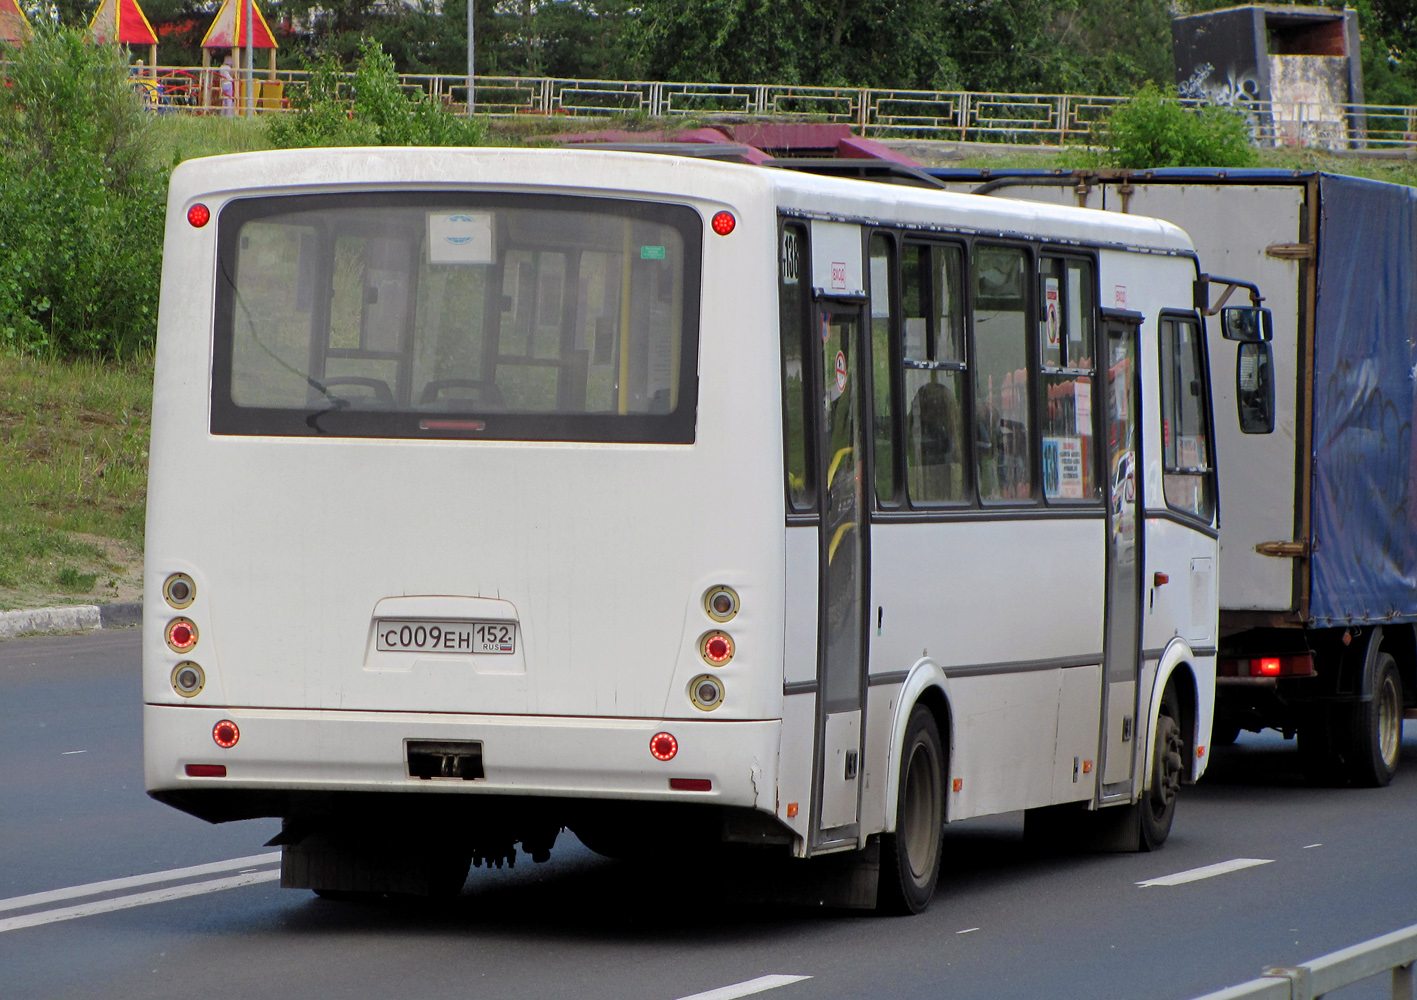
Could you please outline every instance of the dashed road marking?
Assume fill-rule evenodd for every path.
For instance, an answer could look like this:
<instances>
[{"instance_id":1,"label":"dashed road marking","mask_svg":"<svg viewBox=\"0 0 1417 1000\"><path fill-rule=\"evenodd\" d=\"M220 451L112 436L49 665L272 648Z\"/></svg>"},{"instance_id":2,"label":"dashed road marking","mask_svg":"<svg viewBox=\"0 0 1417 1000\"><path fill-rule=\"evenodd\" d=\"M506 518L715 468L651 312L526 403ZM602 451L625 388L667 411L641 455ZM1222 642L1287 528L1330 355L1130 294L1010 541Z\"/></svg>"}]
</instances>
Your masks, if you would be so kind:
<instances>
[{"instance_id":1,"label":"dashed road marking","mask_svg":"<svg viewBox=\"0 0 1417 1000\"><path fill-rule=\"evenodd\" d=\"M1239 858L1135 883L1138 887L1172 886L1200 880L1260 865L1273 863L1273 859Z\"/></svg>"},{"instance_id":2,"label":"dashed road marking","mask_svg":"<svg viewBox=\"0 0 1417 1000\"><path fill-rule=\"evenodd\" d=\"M751 980L679 998L679 1000L732 1000L812 978L811 976L774 974L762 976Z\"/></svg>"}]
</instances>

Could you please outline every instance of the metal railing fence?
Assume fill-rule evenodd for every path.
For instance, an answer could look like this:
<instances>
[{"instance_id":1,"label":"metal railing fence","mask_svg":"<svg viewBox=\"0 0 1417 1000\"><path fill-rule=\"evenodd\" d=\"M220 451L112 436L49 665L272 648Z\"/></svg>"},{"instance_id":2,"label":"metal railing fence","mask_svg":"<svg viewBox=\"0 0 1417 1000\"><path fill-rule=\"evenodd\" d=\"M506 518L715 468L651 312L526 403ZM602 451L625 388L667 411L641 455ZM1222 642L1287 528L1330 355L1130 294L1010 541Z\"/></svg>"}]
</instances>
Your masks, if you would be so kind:
<instances>
[{"instance_id":1,"label":"metal railing fence","mask_svg":"<svg viewBox=\"0 0 1417 1000\"><path fill-rule=\"evenodd\" d=\"M1417 959L1417 924L1294 966L1267 969L1259 978L1196 998L1196 1000L1316 1000L1333 991L1374 976L1390 973L1392 1000L1413 1000L1413 964Z\"/></svg>"},{"instance_id":2,"label":"metal railing fence","mask_svg":"<svg viewBox=\"0 0 1417 1000\"><path fill-rule=\"evenodd\" d=\"M1108 113L1127 98L1101 95L996 93L776 85L596 80L480 76L476 78L476 113L493 117L532 116L671 118L693 116L766 116L850 125L858 134L869 137L1064 144L1097 140ZM1247 117L1253 139L1261 145L1330 148L1400 148L1417 146L1417 107L1250 100L1235 108ZM184 113L222 113L217 69L149 67L135 81L155 109ZM466 76L407 74L399 81L409 93L424 93L460 111L467 107ZM290 88L308 76L303 70L256 71L259 112L288 109ZM238 114L244 102L243 81L238 81L233 103ZM1182 105L1199 106L1200 101L1182 100Z\"/></svg>"}]
</instances>

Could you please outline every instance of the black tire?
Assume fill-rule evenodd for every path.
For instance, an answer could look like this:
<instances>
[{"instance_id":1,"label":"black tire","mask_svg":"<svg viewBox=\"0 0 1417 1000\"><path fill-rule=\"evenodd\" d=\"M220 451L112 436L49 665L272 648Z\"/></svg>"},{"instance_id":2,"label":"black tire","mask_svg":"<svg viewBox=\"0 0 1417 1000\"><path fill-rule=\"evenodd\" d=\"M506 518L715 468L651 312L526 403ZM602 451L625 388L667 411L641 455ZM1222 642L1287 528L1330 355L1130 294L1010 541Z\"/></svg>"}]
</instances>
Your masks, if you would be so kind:
<instances>
[{"instance_id":1,"label":"black tire","mask_svg":"<svg viewBox=\"0 0 1417 1000\"><path fill-rule=\"evenodd\" d=\"M1161 847L1168 837L1173 823L1177 797L1185 765L1185 741L1181 731L1179 705L1173 682L1168 680L1159 709L1155 733L1150 788L1144 793L1139 805L1140 830L1139 847L1141 851L1153 851Z\"/></svg>"},{"instance_id":2,"label":"black tire","mask_svg":"<svg viewBox=\"0 0 1417 1000\"><path fill-rule=\"evenodd\" d=\"M906 730L902 748L895 830L882 835L878 908L882 913L919 914L929 905L937 883L941 864L945 787L945 757L937 725L931 711L918 703L913 709Z\"/></svg>"},{"instance_id":3,"label":"black tire","mask_svg":"<svg viewBox=\"0 0 1417 1000\"><path fill-rule=\"evenodd\" d=\"M1344 775L1355 785L1362 787L1382 787L1389 784L1396 772L1399 763L1404 709L1401 680L1394 658L1388 653L1378 652L1372 674L1371 700L1352 705L1347 713L1342 742Z\"/></svg>"}]
</instances>

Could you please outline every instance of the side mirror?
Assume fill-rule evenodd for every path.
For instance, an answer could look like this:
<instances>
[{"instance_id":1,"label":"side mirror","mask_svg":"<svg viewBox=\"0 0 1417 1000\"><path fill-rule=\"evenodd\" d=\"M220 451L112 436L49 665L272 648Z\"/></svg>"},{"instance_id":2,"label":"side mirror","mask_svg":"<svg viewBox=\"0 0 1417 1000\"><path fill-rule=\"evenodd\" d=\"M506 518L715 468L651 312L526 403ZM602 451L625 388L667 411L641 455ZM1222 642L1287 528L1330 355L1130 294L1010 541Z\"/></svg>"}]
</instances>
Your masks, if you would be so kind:
<instances>
[{"instance_id":1,"label":"side mirror","mask_svg":"<svg viewBox=\"0 0 1417 1000\"><path fill-rule=\"evenodd\" d=\"M1272 346L1268 343L1250 341L1239 344L1236 374L1236 396L1238 416L1241 432L1247 434L1269 434L1275 430L1275 394L1272 370Z\"/></svg>"},{"instance_id":2,"label":"side mirror","mask_svg":"<svg viewBox=\"0 0 1417 1000\"><path fill-rule=\"evenodd\" d=\"M1271 341L1273 335L1271 311L1265 307L1225 307L1221 312L1222 331L1225 339L1242 343L1257 343Z\"/></svg>"}]
</instances>

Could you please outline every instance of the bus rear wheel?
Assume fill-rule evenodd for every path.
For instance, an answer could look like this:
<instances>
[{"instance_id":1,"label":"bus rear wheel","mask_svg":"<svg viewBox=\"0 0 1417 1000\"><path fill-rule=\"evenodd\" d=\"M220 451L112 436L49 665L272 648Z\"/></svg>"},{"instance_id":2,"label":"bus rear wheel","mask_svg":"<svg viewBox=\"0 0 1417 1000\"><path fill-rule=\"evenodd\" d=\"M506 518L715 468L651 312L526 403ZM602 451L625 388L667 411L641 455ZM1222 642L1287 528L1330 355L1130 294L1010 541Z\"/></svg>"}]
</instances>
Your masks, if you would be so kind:
<instances>
[{"instance_id":1,"label":"bus rear wheel","mask_svg":"<svg viewBox=\"0 0 1417 1000\"><path fill-rule=\"evenodd\" d=\"M895 831L882 835L882 846L878 908L885 913L914 914L926 909L934 893L941 864L945 777L944 754L938 727L932 714L924 705L917 704L912 711L903 742L897 801Z\"/></svg>"},{"instance_id":2,"label":"bus rear wheel","mask_svg":"<svg viewBox=\"0 0 1417 1000\"><path fill-rule=\"evenodd\" d=\"M1157 720L1150 789L1143 796L1140 806L1140 850L1152 851L1161 847L1169 836L1172 825L1185 762L1185 746L1179 719L1178 703L1173 682L1168 682L1163 694Z\"/></svg>"}]
</instances>

